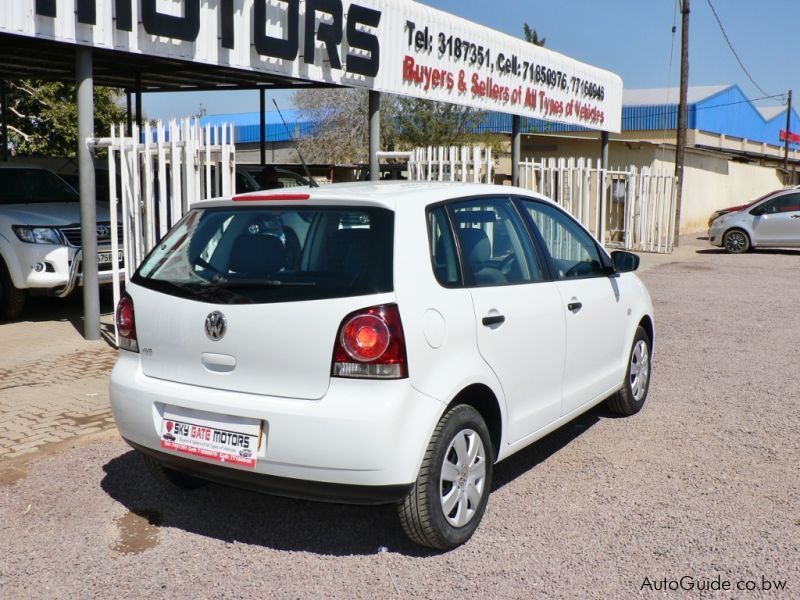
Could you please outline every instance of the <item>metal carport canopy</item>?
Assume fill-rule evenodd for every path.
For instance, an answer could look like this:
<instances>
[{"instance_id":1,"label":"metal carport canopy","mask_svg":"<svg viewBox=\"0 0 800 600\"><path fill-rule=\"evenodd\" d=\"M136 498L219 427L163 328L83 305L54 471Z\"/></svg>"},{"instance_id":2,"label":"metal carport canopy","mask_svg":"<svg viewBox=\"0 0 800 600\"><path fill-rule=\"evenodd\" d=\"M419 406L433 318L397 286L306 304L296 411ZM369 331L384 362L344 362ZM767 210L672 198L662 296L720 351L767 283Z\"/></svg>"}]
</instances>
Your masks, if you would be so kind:
<instances>
[{"instance_id":1,"label":"metal carport canopy","mask_svg":"<svg viewBox=\"0 0 800 600\"><path fill-rule=\"evenodd\" d=\"M379 93L384 92L515 114L511 164L519 164L520 116L578 125L603 131L605 149L608 132L620 132L623 84L620 76L410 0L16 0L0 3L0 78L75 79L78 85L78 129L81 140L92 136L92 86L98 84L139 91L336 86L358 87L370 90L370 164L373 178L378 175L377 154L379 147ZM87 256L96 252L93 164L85 141L78 144L83 248ZM96 263L84 262L85 337L92 340L101 337Z\"/></svg>"},{"instance_id":2,"label":"metal carport canopy","mask_svg":"<svg viewBox=\"0 0 800 600\"><path fill-rule=\"evenodd\" d=\"M271 83L287 87L305 82L363 88L577 125L612 132L621 131L622 81L617 75L425 5L405 0L142 0L17 0L3 3L0 12L0 67L3 77L74 78L74 58L67 45L93 48L95 83L132 89L140 75L142 90L187 89Z\"/></svg>"}]
</instances>

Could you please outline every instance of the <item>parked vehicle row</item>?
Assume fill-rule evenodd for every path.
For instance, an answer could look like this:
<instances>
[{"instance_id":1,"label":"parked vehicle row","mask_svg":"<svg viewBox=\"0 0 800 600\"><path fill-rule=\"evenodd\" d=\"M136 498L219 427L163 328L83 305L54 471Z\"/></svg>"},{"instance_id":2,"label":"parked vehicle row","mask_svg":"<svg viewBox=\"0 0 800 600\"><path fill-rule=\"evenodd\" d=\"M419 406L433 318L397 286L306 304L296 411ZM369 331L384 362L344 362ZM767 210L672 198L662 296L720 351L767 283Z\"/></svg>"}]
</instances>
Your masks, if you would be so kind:
<instances>
[{"instance_id":1,"label":"parked vehicle row","mask_svg":"<svg viewBox=\"0 0 800 600\"><path fill-rule=\"evenodd\" d=\"M753 248L800 247L800 190L790 189L772 192L748 204L732 207L718 211L711 216L708 235L711 244L723 248L731 253L743 253Z\"/></svg>"},{"instance_id":2,"label":"parked vehicle row","mask_svg":"<svg viewBox=\"0 0 800 600\"><path fill-rule=\"evenodd\" d=\"M189 489L210 480L293 497L367 504L395 503L404 531L417 543L442 550L456 546L472 537L487 507L494 465L604 400L616 412L629 415L641 410L648 395L654 336L652 304L645 286L634 274L639 258L627 252L608 254L577 221L546 198L515 188L484 185L386 182L275 190L198 203L140 265L116 311L121 354L111 376L111 404L120 435L142 454L153 474L163 482Z\"/></svg>"},{"instance_id":3,"label":"parked vehicle row","mask_svg":"<svg viewBox=\"0 0 800 600\"><path fill-rule=\"evenodd\" d=\"M82 282L82 254L79 194L54 172L39 167L2 164L0 168L0 321L17 317L22 311L27 293L33 290L65 297ZM99 283L111 283L113 270L119 268L123 256L111 256L111 231L107 204L98 203L96 228L98 241L96 260L100 269Z\"/></svg>"}]
</instances>

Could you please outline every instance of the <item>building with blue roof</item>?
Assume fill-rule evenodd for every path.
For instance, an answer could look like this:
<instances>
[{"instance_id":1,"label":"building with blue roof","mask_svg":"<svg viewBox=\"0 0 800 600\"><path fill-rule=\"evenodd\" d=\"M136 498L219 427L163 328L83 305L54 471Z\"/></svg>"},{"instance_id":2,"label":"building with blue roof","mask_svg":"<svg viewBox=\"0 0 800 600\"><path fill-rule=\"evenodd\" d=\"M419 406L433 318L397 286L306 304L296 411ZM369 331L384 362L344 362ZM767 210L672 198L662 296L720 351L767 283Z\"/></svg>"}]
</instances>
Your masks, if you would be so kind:
<instances>
[{"instance_id":1,"label":"building with blue roof","mask_svg":"<svg viewBox=\"0 0 800 600\"><path fill-rule=\"evenodd\" d=\"M779 133L786 128L786 107L775 101L773 106L756 106L737 85L691 86L688 93L687 143L681 225L681 232L702 231L706 227L708 215L718 208L742 203L784 186L786 176L783 171L784 144ZM623 97L622 133L610 134L609 167L645 167L668 174L673 174L679 94L678 88L625 90ZM576 126L522 118L522 159L575 158L600 159L600 133ZM241 163L258 163L260 159L259 112L205 116L201 124L234 123L236 133L237 161ZM298 158L278 112L266 112L266 132L267 162L279 164L298 163ZM293 139L313 135L319 124L298 110L285 110L283 114ZM512 115L490 112L476 129L476 133L512 134ZM788 183L797 184L800 167L800 146L790 143ZM511 163L510 150L498 156L497 174L510 183ZM792 110L790 131L800 133L800 115Z\"/></svg>"},{"instance_id":2,"label":"building with blue roof","mask_svg":"<svg viewBox=\"0 0 800 600\"><path fill-rule=\"evenodd\" d=\"M778 101L771 106L756 106L737 85L691 86L688 95L687 128L687 149L685 161L683 200L681 210L681 232L705 231L709 214L718 208L745 203L775 189L799 183L797 172L800 168L800 145L790 144L787 175L783 170L784 147L780 132L786 129L787 108ZM679 94L679 88L625 90L623 97L622 133L609 135L609 168L632 166L643 167L666 174L674 173L674 164ZM583 128L528 119L522 119L522 159L579 158L599 159L601 150L600 133ZM511 115L491 113L479 129L484 132L511 134ZM790 132L800 133L800 115L792 109ZM510 173L510 154L501 158L499 172Z\"/></svg>"}]
</instances>

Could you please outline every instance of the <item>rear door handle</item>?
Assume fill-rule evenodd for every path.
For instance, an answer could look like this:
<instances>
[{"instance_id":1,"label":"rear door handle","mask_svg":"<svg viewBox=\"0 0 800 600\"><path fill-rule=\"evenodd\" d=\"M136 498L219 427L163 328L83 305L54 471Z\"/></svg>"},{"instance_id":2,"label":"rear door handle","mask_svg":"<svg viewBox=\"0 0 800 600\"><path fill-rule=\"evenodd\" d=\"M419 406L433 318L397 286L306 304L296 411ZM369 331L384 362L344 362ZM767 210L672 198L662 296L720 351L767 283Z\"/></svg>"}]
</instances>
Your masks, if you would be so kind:
<instances>
[{"instance_id":1,"label":"rear door handle","mask_svg":"<svg viewBox=\"0 0 800 600\"><path fill-rule=\"evenodd\" d=\"M571 302L567 304L568 311L569 310L574 312L579 310L583 307L581 302L574 301L576 302Z\"/></svg>"},{"instance_id":2,"label":"rear door handle","mask_svg":"<svg viewBox=\"0 0 800 600\"><path fill-rule=\"evenodd\" d=\"M504 323L505 319L505 315L493 315L482 318L482 324L485 326L489 326L496 325Z\"/></svg>"}]
</instances>

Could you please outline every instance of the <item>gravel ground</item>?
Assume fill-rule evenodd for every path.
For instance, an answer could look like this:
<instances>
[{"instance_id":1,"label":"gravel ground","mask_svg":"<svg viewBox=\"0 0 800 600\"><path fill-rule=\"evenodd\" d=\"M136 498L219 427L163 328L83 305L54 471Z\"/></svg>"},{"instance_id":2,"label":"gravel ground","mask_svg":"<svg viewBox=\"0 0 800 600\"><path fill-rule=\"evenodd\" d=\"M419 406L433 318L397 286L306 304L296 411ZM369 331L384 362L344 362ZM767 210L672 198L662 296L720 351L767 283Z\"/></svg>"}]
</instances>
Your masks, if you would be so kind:
<instances>
[{"instance_id":1,"label":"gravel ground","mask_svg":"<svg viewBox=\"0 0 800 600\"><path fill-rule=\"evenodd\" d=\"M755 582L757 590L723 592L723 597L800 597L800 437L796 434L800 404L798 315L800 252L762 252L730 257L698 243L691 251L643 273L656 305L657 339L651 395L645 410L633 418L619 419L598 408L497 466L495 487L482 525L469 544L442 555L421 550L405 540L392 507L365 508L318 504L270 497L211 485L194 493L171 495L153 484L138 456L113 437L42 458L27 466L27 477L0 485L0 597L8 599L114 597L141 598L295 598L456 597L525 598L662 596L654 587L688 575L696 582ZM786 591L763 593L763 579L786 581ZM666 594L709 597L696 591Z\"/></svg>"}]
</instances>

